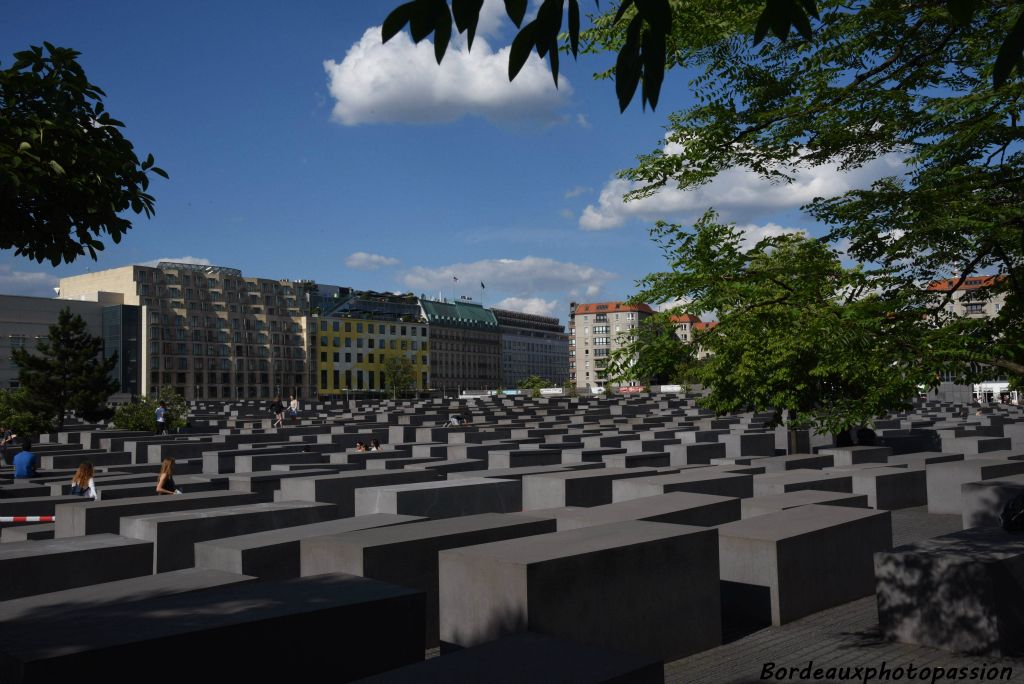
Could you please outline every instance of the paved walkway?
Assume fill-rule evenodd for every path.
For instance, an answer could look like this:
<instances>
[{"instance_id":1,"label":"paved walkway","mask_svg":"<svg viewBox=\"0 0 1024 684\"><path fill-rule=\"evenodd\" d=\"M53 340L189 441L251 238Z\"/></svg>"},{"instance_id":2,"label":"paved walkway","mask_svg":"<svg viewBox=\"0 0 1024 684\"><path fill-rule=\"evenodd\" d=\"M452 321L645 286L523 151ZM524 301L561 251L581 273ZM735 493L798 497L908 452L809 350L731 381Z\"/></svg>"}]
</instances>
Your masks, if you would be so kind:
<instances>
[{"instance_id":1,"label":"paved walkway","mask_svg":"<svg viewBox=\"0 0 1024 684\"><path fill-rule=\"evenodd\" d=\"M1024 659L984 658L960 656L940 650L885 641L879 636L875 598L867 597L782 626L763 629L729 644L665 664L666 682L679 684L817 681L822 682L861 681L1007 681L1024 683ZM960 516L929 515L924 507L892 512L894 546L961 530ZM956 670L953 677L941 676L933 679L937 667ZM779 668L796 668L796 672L785 672L779 677ZM883 664L890 674L888 679L881 674ZM813 677L816 668L823 668L818 678ZM1007 679L1005 668L1010 668L1011 674ZM869 668L875 668L876 674L872 677ZM765 670L771 662L773 670Z\"/></svg>"}]
</instances>

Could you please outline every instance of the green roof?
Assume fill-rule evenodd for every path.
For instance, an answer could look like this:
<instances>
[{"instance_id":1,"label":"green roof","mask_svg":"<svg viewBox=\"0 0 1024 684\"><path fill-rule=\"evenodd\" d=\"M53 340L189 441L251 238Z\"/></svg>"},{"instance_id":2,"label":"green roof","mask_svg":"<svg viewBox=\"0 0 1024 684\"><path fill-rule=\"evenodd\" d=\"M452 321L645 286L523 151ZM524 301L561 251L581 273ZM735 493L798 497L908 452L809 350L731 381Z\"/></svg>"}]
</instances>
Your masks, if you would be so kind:
<instances>
[{"instance_id":1,"label":"green roof","mask_svg":"<svg viewBox=\"0 0 1024 684\"><path fill-rule=\"evenodd\" d=\"M421 300L424 313L429 323L453 327L498 328L498 323L492 312L478 304L459 302L450 303L425 300Z\"/></svg>"}]
</instances>

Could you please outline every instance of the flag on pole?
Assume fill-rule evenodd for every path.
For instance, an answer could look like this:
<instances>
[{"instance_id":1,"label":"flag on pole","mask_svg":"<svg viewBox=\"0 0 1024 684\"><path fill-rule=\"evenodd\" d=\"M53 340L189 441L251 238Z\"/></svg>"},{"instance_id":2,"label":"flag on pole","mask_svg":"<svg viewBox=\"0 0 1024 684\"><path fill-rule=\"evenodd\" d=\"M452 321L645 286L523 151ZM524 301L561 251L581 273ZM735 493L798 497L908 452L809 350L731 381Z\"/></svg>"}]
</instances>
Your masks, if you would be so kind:
<instances>
[{"instance_id":1,"label":"flag on pole","mask_svg":"<svg viewBox=\"0 0 1024 684\"><path fill-rule=\"evenodd\" d=\"M481 289L485 289L485 284L481 281L480 283Z\"/></svg>"},{"instance_id":2,"label":"flag on pole","mask_svg":"<svg viewBox=\"0 0 1024 684\"><path fill-rule=\"evenodd\" d=\"M454 274L453 277L454 282L458 282L458 279Z\"/></svg>"}]
</instances>

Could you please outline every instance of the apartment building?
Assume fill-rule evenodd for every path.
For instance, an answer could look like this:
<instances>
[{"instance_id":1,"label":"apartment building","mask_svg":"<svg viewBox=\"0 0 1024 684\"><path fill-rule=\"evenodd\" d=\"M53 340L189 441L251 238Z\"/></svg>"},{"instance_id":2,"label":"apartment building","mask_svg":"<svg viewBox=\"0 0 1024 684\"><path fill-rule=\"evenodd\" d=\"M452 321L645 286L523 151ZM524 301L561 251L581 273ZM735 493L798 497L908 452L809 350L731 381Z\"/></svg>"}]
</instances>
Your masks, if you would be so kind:
<instances>
[{"instance_id":1,"label":"apartment building","mask_svg":"<svg viewBox=\"0 0 1024 684\"><path fill-rule=\"evenodd\" d=\"M500 327L501 339L501 379L503 387L512 388L532 375L546 379L554 386L562 386L568 378L568 357L569 347L568 336L557 318L499 309L491 309Z\"/></svg>"},{"instance_id":2,"label":"apartment building","mask_svg":"<svg viewBox=\"0 0 1024 684\"><path fill-rule=\"evenodd\" d=\"M579 303L571 302L569 314L569 375L579 388L603 388L610 385L606 372L609 354L625 345L640 323L655 312L646 304L633 305L620 302ZM634 386L640 384L633 381L625 385Z\"/></svg>"},{"instance_id":3,"label":"apartment building","mask_svg":"<svg viewBox=\"0 0 1024 684\"><path fill-rule=\"evenodd\" d=\"M428 322L430 381L431 387L436 390L481 390L496 389L501 386L501 337L500 328L494 314L480 305L466 301L449 302L445 300L438 301L421 298L420 305L423 317Z\"/></svg>"},{"instance_id":4,"label":"apartment building","mask_svg":"<svg viewBox=\"0 0 1024 684\"><path fill-rule=\"evenodd\" d=\"M314 396L316 377L310 366L311 333L305 293L301 285L288 281L244 276L239 269L162 261L156 266L135 265L65 278L60 280L59 297L64 300L117 302L140 309L138 328L139 394L154 396L160 386L172 386L187 399L268 399L277 395Z\"/></svg>"},{"instance_id":5,"label":"apartment building","mask_svg":"<svg viewBox=\"0 0 1024 684\"><path fill-rule=\"evenodd\" d=\"M1004 293L991 294L990 288L998 284L1006 276L986 275L973 275L963 279L955 278L932 281L926 289L937 297L950 297L945 310L958 317L977 318L989 318L997 316L1005 303ZM968 403L975 400L986 402L1009 400L1020 402L1019 393L1009 390L1009 379L1004 372L999 372L986 382L969 385L958 384L950 374L943 374L939 385L930 396L946 401Z\"/></svg>"},{"instance_id":6,"label":"apartment building","mask_svg":"<svg viewBox=\"0 0 1024 684\"><path fill-rule=\"evenodd\" d=\"M422 316L418 300L412 295L401 295L340 288L328 296L317 299L319 312L314 318L314 356L317 366L318 394L339 396L349 392L379 392L389 390L384 369L388 357L404 356L413 365L415 390L429 388L429 359L428 328Z\"/></svg>"}]
</instances>

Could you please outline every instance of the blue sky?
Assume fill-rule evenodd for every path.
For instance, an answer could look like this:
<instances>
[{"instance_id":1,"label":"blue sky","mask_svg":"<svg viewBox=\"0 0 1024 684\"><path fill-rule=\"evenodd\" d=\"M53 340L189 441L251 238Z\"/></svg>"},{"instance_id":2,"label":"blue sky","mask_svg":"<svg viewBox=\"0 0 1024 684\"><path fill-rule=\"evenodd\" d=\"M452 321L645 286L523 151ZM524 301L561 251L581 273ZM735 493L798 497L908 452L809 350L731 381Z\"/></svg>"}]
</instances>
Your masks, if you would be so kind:
<instances>
[{"instance_id":1,"label":"blue sky","mask_svg":"<svg viewBox=\"0 0 1024 684\"><path fill-rule=\"evenodd\" d=\"M161 259L189 259L242 269L247 276L305 279L369 289L480 297L479 281L486 283L484 303L566 318L568 302L618 299L631 295L636 280L664 264L646 232L656 218L686 223L711 205L756 236L810 225L796 209L815 196L832 194L896 168L882 159L844 179L826 166L781 189L734 170L696 193L668 190L640 203L621 203L627 184L614 174L659 145L667 114L688 104L685 74L669 73L657 113L633 107L619 115L611 81L593 81L591 74L606 67L609 59L563 60L561 88L554 88L546 65L534 57L513 84L507 84L505 47L513 35L499 0L487 0L476 44L468 55L454 41L441 69L434 65L432 45L413 46L405 34L381 46L379 24L399 0L359 2L76 2L55 0L45 3L18 3L6 8L0 30L0 66L10 64L12 52L43 41L77 49L89 78L107 92L106 109L123 121L140 157L151 152L171 180L154 179L157 216L139 219L120 245L111 244L95 263L86 257L59 269L0 253L0 293L51 296L58 277Z\"/></svg>"}]
</instances>

